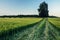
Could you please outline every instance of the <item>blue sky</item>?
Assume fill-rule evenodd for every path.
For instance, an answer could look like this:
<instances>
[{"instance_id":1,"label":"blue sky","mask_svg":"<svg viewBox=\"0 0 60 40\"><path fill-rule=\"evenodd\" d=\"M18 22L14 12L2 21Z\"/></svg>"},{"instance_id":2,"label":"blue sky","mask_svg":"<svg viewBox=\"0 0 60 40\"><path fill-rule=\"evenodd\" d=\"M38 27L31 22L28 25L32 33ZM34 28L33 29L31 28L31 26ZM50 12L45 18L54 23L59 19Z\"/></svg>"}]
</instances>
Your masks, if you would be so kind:
<instances>
[{"instance_id":1,"label":"blue sky","mask_svg":"<svg viewBox=\"0 0 60 40\"><path fill-rule=\"evenodd\" d=\"M60 16L60 0L4 0L0 0L0 15L23 15L21 14L28 15L38 15L38 11L37 10L39 7L40 3L42 3L44 1L47 3L48 3L49 13L49 15Z\"/></svg>"}]
</instances>

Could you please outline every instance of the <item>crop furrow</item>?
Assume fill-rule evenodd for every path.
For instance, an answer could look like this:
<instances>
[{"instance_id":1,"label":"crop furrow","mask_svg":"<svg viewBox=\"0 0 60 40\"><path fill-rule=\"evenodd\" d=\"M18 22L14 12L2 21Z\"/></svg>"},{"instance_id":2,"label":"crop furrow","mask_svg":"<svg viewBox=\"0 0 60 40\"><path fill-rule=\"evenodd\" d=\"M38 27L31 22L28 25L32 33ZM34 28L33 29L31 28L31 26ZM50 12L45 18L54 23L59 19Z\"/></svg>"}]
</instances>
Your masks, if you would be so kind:
<instances>
[{"instance_id":1,"label":"crop furrow","mask_svg":"<svg viewBox=\"0 0 60 40\"><path fill-rule=\"evenodd\" d=\"M58 28L56 28L52 25L49 23L49 28L51 33L49 34L53 34L52 35L55 40L60 40L60 39L59 36L60 38L59 34L60 34L58 30L56 29Z\"/></svg>"},{"instance_id":2,"label":"crop furrow","mask_svg":"<svg viewBox=\"0 0 60 40\"><path fill-rule=\"evenodd\" d=\"M42 25L46 22L44 21L40 22L39 24L35 25L35 28L33 28L32 32L25 37L21 37L23 38L19 40L37 40L38 38L39 33L40 35L39 31L41 30L38 30L43 28L39 28L43 26Z\"/></svg>"}]
</instances>

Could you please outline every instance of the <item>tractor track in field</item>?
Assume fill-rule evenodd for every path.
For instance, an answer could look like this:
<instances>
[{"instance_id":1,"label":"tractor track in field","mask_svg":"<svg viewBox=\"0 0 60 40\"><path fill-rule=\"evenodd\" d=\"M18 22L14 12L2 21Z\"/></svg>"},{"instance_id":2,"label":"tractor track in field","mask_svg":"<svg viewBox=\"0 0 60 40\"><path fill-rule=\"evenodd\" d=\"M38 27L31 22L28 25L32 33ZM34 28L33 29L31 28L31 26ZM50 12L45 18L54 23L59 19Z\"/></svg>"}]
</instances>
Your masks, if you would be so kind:
<instances>
[{"instance_id":1,"label":"tractor track in field","mask_svg":"<svg viewBox=\"0 0 60 40\"><path fill-rule=\"evenodd\" d=\"M39 31L41 30L41 34L44 28L43 26L40 30L40 28L38 27L41 23L41 26L44 24L44 21L42 21L43 23L40 22L40 23L37 24L33 27L27 29L22 32L18 33L17 36L15 35L17 37L12 37L9 39L13 40L35 40L40 39L38 37L40 32ZM11 38L12 38L13 39L11 39Z\"/></svg>"},{"instance_id":2,"label":"tractor track in field","mask_svg":"<svg viewBox=\"0 0 60 40\"><path fill-rule=\"evenodd\" d=\"M32 27L26 29L20 32L19 30L17 33L16 33L12 35L1 38L0 40L60 40L60 31L56 30L58 29L56 28L49 22L47 18L44 18L46 19L42 19L44 20L38 23Z\"/></svg>"},{"instance_id":3,"label":"tractor track in field","mask_svg":"<svg viewBox=\"0 0 60 40\"><path fill-rule=\"evenodd\" d=\"M1 38L0 39L1 40L32 40L34 38L30 39L33 35L34 37L35 32L36 34L38 30L36 29L40 29L37 27L41 24L43 24L45 23L40 23L42 22L44 21L42 21L40 22L32 27L30 27L20 32L19 30L17 33L16 33L12 35L8 35ZM41 25L41 26L42 26L43 25ZM43 26L43 28L44 28L44 27ZM38 34L37 33L37 35L38 35Z\"/></svg>"},{"instance_id":4,"label":"tractor track in field","mask_svg":"<svg viewBox=\"0 0 60 40\"><path fill-rule=\"evenodd\" d=\"M48 22L49 28L49 34L51 35L48 37L52 39L50 40L60 40L60 31L56 29L59 29L57 28L56 28L51 24Z\"/></svg>"}]
</instances>

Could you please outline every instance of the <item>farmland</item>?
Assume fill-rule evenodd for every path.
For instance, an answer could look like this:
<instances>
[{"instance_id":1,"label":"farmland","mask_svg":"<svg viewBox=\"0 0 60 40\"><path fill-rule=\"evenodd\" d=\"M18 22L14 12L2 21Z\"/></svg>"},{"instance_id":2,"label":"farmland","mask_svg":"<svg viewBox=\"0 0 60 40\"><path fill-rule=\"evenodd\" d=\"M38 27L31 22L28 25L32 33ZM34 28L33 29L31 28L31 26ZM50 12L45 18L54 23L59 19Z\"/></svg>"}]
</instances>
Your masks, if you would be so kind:
<instances>
[{"instance_id":1,"label":"farmland","mask_svg":"<svg viewBox=\"0 0 60 40\"><path fill-rule=\"evenodd\" d=\"M0 18L0 33L4 32L5 31L12 30L16 28L17 28L31 24L32 24L41 20L42 19L36 18Z\"/></svg>"},{"instance_id":2,"label":"farmland","mask_svg":"<svg viewBox=\"0 0 60 40\"><path fill-rule=\"evenodd\" d=\"M50 18L49 17L49 21L55 25L56 27L60 28L60 18L52 18L54 19Z\"/></svg>"},{"instance_id":3,"label":"farmland","mask_svg":"<svg viewBox=\"0 0 60 40\"><path fill-rule=\"evenodd\" d=\"M60 18L49 18L50 26L50 28L48 29L50 29L52 33L55 38L55 40L60 40Z\"/></svg>"},{"instance_id":4,"label":"farmland","mask_svg":"<svg viewBox=\"0 0 60 40\"><path fill-rule=\"evenodd\" d=\"M60 18L0 18L0 40L60 40Z\"/></svg>"}]
</instances>

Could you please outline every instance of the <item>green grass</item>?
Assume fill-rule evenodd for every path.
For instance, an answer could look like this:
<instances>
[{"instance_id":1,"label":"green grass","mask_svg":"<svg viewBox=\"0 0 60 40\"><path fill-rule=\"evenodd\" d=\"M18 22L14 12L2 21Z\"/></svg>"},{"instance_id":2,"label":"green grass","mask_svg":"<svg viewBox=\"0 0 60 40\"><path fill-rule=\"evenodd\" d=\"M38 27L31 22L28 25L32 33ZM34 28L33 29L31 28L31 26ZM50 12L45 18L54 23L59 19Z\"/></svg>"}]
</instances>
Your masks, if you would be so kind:
<instances>
[{"instance_id":1,"label":"green grass","mask_svg":"<svg viewBox=\"0 0 60 40\"><path fill-rule=\"evenodd\" d=\"M6 31L13 29L22 27L23 26L24 26L35 23L41 20L43 18L0 18L0 33Z\"/></svg>"},{"instance_id":2,"label":"green grass","mask_svg":"<svg viewBox=\"0 0 60 40\"><path fill-rule=\"evenodd\" d=\"M60 18L49 18L49 21L57 27L60 28Z\"/></svg>"}]
</instances>

